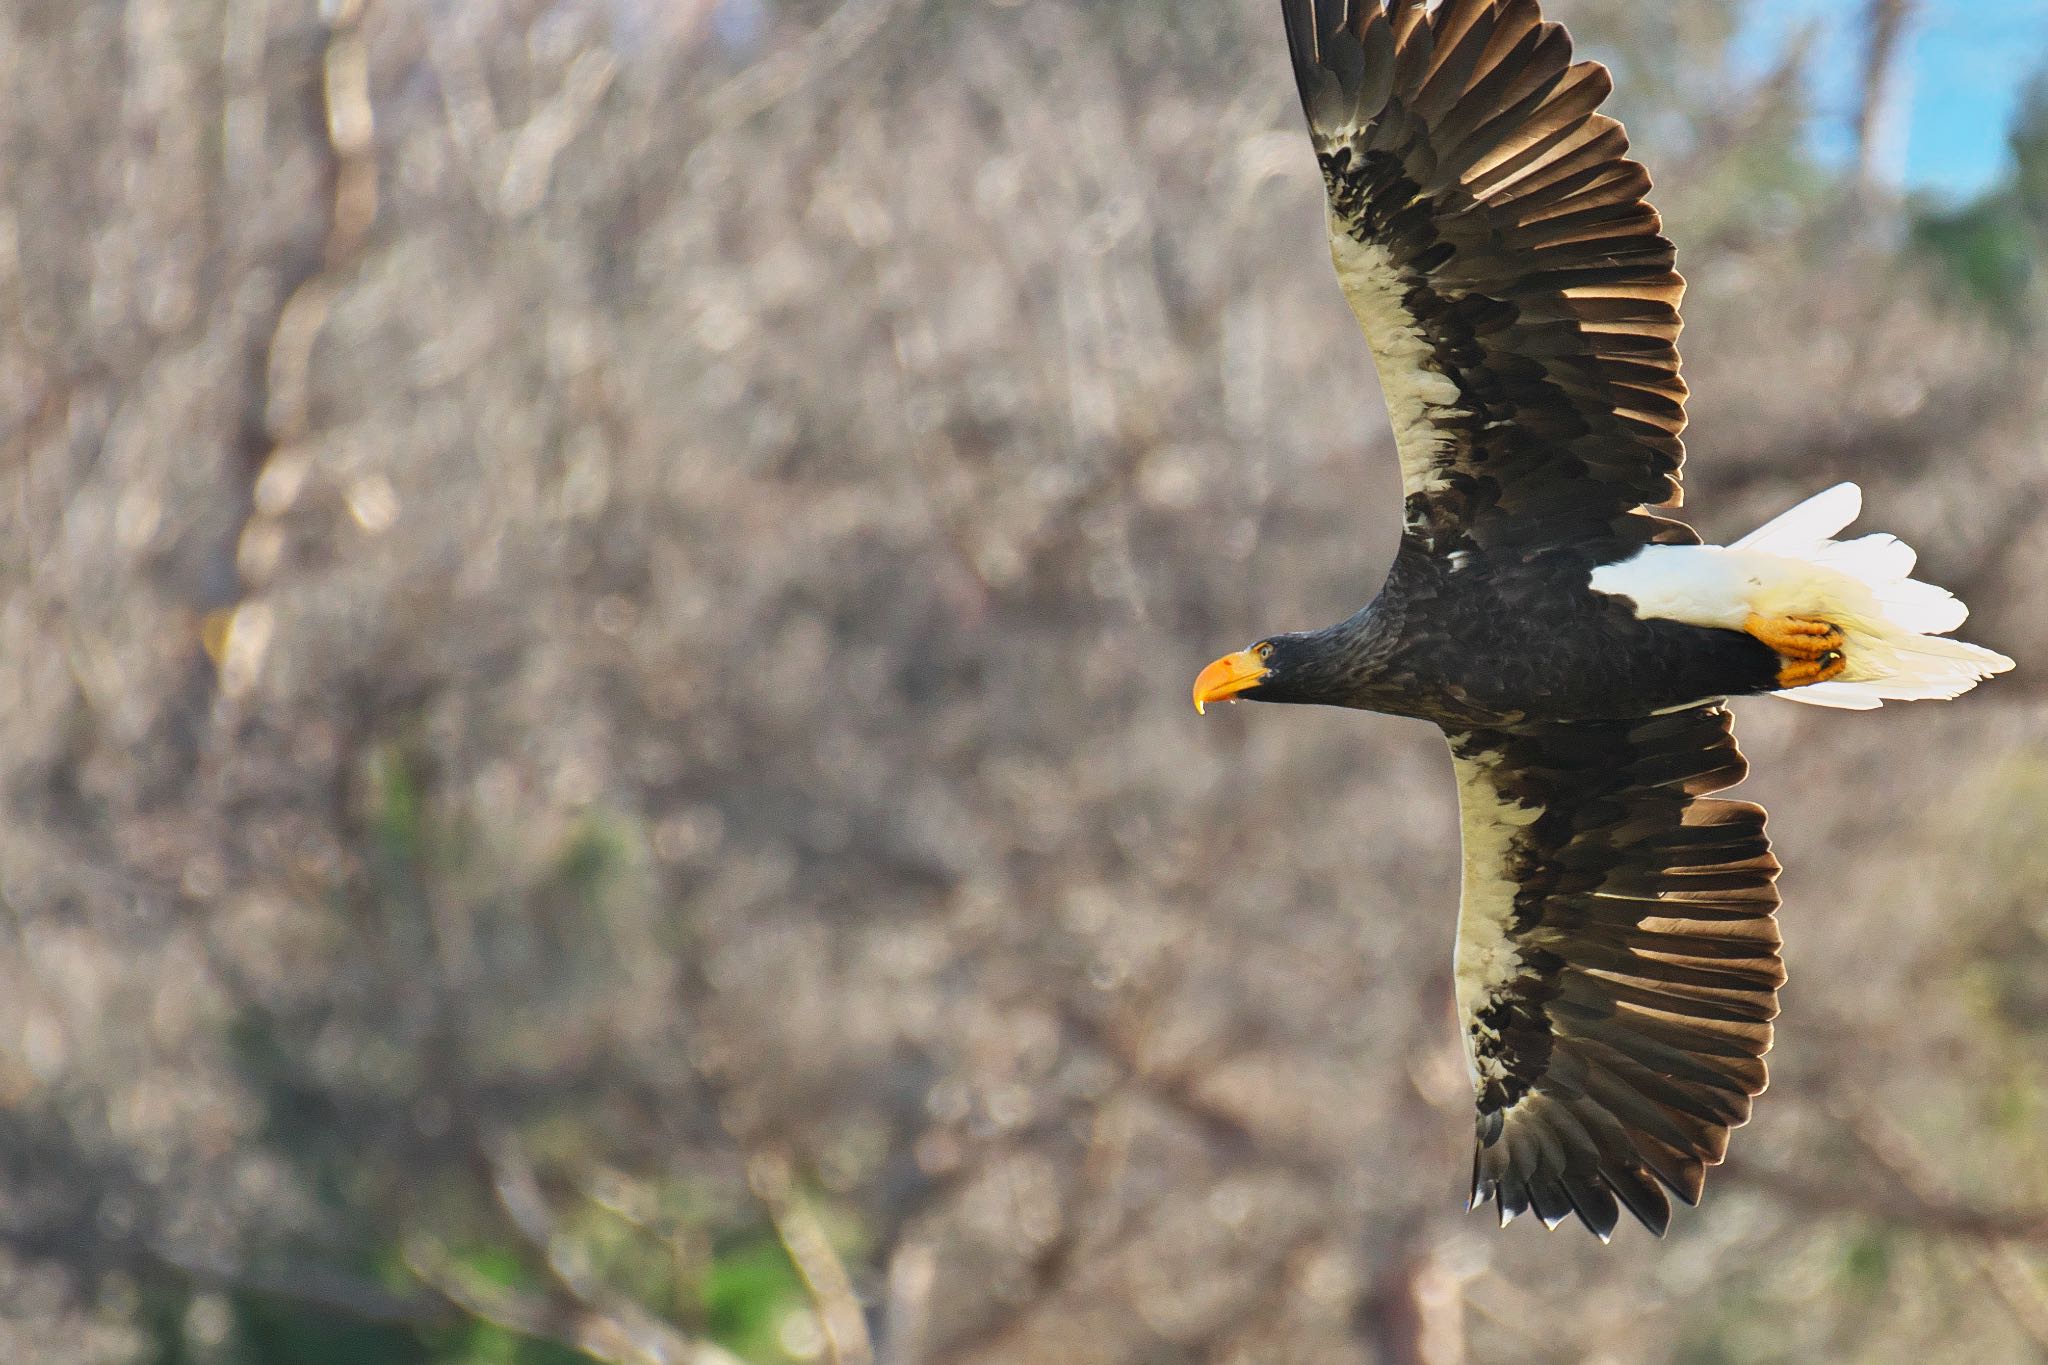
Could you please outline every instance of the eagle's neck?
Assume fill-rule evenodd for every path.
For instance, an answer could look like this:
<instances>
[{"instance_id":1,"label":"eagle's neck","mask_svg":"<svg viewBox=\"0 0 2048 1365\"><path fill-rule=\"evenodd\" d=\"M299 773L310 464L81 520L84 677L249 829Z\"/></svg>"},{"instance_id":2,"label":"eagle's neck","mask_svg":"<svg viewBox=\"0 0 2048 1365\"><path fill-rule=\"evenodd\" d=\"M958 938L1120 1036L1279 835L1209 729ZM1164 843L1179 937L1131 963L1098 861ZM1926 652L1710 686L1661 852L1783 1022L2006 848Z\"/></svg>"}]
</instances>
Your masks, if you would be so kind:
<instances>
[{"instance_id":1,"label":"eagle's neck","mask_svg":"<svg viewBox=\"0 0 2048 1365\"><path fill-rule=\"evenodd\" d=\"M1407 610L1406 599L1391 576L1386 587L1370 603L1347 619L1309 634L1307 643L1314 661L1302 681L1318 702L1355 708L1400 713L1405 683L1398 662Z\"/></svg>"}]
</instances>

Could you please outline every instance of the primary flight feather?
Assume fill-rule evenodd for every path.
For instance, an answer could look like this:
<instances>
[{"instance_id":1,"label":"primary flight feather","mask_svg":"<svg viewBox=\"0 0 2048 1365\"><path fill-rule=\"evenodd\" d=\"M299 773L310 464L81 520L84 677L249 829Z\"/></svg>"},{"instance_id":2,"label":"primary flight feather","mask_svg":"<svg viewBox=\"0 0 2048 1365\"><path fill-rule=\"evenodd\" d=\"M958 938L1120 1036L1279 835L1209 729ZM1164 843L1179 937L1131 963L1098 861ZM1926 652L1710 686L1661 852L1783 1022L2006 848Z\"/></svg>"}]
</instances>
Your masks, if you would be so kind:
<instances>
[{"instance_id":1,"label":"primary flight feather","mask_svg":"<svg viewBox=\"0 0 2048 1365\"><path fill-rule=\"evenodd\" d=\"M1943 589L1912 579L1913 552L1891 536L1832 539L1860 510L1853 484L1823 492L1729 547L1709 546L1663 510L1678 506L1685 391L1676 348L1683 283L1620 124L1597 111L1611 84L1529 0L1281 0L1293 68L1326 186L1333 263L1372 354L1395 434L1405 501L1400 550L1380 595L1349 619L1319 631L1273 635L1202 670L1193 698L1336 704L1435 721L1450 742L1463 826L1462 890L1453 978L1478 1116L1471 1200L1496 1200L1503 1221L1531 1209L1549 1226L1573 1215L1606 1240L1624 1210L1661 1234L1675 1195L1690 1204L1763 1087L1781 966L1772 857L1759 806L1713 796L1746 774L1724 707L1727 697L1765 692L1843 709L1959 695L2012 660L1948 637L1966 609Z\"/></svg>"}]
</instances>

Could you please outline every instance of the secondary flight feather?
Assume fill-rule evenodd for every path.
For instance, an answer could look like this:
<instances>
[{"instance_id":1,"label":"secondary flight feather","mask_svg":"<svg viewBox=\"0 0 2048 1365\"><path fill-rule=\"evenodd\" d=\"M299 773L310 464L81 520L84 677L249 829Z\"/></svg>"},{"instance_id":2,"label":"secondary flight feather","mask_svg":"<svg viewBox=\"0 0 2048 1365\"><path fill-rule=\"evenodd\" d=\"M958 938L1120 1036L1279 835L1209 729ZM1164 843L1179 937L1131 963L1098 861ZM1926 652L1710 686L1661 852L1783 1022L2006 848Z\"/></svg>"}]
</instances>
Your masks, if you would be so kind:
<instances>
[{"instance_id":1,"label":"secondary flight feather","mask_svg":"<svg viewBox=\"0 0 2048 1365\"><path fill-rule=\"evenodd\" d=\"M1685 390L1676 349L1683 282L1620 124L1598 112L1611 81L1527 0L1281 0L1293 69L1326 187L1333 263L1374 359L1403 471L1403 537L1386 585L1359 613L1323 630L1272 635L1203 669L1193 698L1332 704L1433 720L1449 740L1463 823L1462 895L1455 944L1455 991L1478 1117L1471 1199L1554 1224L1573 1215L1605 1241L1625 1211L1661 1234L1675 1197L1692 1204L1763 1085L1782 970L1773 857L1759 806L1714 796L1746 774L1723 704L1758 692L1856 710L1899 699L1955 697L2013 661L1948 637L1967 613L1945 590L1910 578L1914 553L1890 535L1834 540L1861 506L1853 484L1821 493L1730 547L1708 546L1666 510L1679 505Z\"/></svg>"}]
</instances>

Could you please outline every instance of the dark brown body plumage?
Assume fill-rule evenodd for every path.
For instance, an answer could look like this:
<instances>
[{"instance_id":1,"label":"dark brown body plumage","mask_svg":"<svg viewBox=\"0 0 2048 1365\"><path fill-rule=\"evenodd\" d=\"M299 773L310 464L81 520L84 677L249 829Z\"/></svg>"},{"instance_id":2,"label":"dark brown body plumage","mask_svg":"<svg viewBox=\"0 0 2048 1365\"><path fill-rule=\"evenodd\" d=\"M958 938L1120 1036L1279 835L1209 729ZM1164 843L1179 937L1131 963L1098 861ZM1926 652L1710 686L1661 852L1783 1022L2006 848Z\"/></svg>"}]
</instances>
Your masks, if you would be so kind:
<instances>
[{"instance_id":1,"label":"dark brown body plumage","mask_svg":"<svg viewBox=\"0 0 2048 1365\"><path fill-rule=\"evenodd\" d=\"M1584 545L1511 552L1470 551L1454 557L1434 556L1407 540L1375 602L1352 619L1304 638L1303 648L1328 655L1331 671L1301 697L1259 695L1259 699L1314 701L1425 719L1452 727L1635 717L1716 698L1771 691L1781 662L1773 651L1748 634L1636 616L1625 599L1592 591L1587 578L1602 556Z\"/></svg>"}]
</instances>

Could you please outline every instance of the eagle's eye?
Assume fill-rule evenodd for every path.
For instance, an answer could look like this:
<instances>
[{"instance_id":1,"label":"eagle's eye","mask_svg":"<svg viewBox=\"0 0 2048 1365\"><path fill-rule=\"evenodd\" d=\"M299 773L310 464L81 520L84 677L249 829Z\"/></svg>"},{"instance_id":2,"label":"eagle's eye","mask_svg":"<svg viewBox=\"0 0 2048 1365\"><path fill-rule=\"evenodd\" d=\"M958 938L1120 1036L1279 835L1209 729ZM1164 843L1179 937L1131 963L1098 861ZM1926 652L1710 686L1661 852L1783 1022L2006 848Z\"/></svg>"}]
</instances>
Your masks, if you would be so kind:
<instances>
[{"instance_id":1,"label":"eagle's eye","mask_svg":"<svg viewBox=\"0 0 2048 1365\"><path fill-rule=\"evenodd\" d=\"M1273 652L1273 647L1270 642L1262 642L1254 647L1254 654L1262 661L1269 659Z\"/></svg>"}]
</instances>

